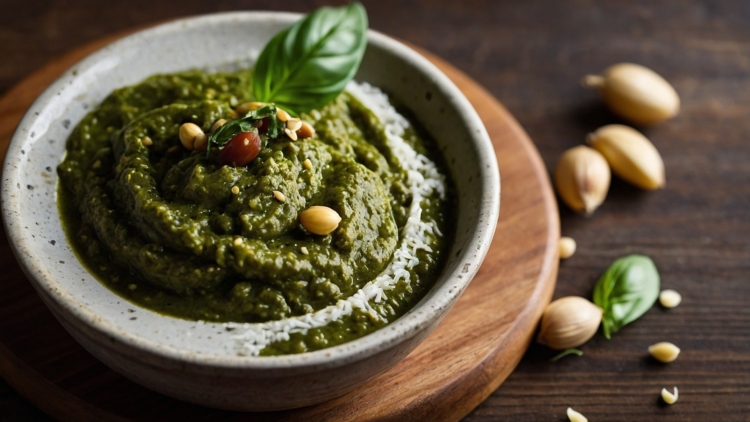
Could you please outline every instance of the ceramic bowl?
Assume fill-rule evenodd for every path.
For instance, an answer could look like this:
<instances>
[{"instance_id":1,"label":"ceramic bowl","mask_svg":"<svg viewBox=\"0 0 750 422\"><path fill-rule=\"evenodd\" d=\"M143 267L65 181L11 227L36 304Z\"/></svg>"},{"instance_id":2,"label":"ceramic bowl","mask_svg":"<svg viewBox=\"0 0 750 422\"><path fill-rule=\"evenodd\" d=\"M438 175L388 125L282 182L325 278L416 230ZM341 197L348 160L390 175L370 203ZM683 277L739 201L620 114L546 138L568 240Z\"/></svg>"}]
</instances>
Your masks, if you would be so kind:
<instances>
[{"instance_id":1,"label":"ceramic bowl","mask_svg":"<svg viewBox=\"0 0 750 422\"><path fill-rule=\"evenodd\" d=\"M79 262L65 239L56 205L56 167L63 157L65 141L79 120L115 88L134 84L153 74L197 68L208 69L249 64L269 38L301 17L297 14L265 12L243 12L203 16L175 21L136 33L97 51L68 70L36 100L14 133L2 174L2 213L7 234L17 258L36 291L68 332L88 351L116 371L142 385L175 398L218 408L249 411L287 409L315 404L342 395L396 364L418 345L439 323L472 279L488 250L499 212L499 175L491 142L478 115L456 86L430 62L403 44L370 30L367 52L356 79L382 88L408 107L439 144L456 185L459 206L456 237L443 273L426 297L408 313L385 328L357 340L336 347L302 354L272 357L240 356L223 324L203 323L163 316L129 303L100 284Z\"/></svg>"}]
</instances>

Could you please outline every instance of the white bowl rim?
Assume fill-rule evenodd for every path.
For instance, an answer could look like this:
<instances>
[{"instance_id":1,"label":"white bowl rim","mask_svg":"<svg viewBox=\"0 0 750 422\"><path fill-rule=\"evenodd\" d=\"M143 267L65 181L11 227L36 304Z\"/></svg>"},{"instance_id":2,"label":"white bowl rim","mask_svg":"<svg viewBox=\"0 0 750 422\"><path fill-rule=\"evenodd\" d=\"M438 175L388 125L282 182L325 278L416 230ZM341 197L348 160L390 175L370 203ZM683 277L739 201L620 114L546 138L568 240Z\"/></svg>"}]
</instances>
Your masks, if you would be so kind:
<instances>
[{"instance_id":1,"label":"white bowl rim","mask_svg":"<svg viewBox=\"0 0 750 422\"><path fill-rule=\"evenodd\" d=\"M198 354L147 340L114 323L97 317L79 300L63 289L57 289L58 281L43 269L44 264L33 256L22 254L19 250L30 250L31 239L20 226L9 222L14 217L12 211L19 207L19 201L15 195L2 194L2 212L4 226L13 251L24 272L41 295L40 285L47 291L56 290L57 295L47 296L80 322L97 333L134 348L136 352L143 352L167 359L209 367L264 370L302 368L334 368L375 355L410 337L409 333L432 321L443 308L454 303L475 275L488 251L496 228L500 204L500 178L494 150L485 126L469 101L452 81L426 58L403 44L374 30L368 30L368 43L376 45L403 60L434 80L437 87L451 97L462 120L470 130L479 157L481 180L490 192L479 203L479 215L471 238L458 256L458 263L450 274L444 273L436 283L443 279L454 281L433 286L430 297L424 299L404 315L384 328L344 344L306 353L275 356L243 356ZM6 156L2 177L2 193L10 192L20 179L21 169L9 163L12 158L20 156L21 148L36 117L32 111L47 103L68 83L72 69L84 70L105 57L109 52L144 38L157 37L161 34L183 30L186 25L199 25L214 24L239 19L248 21L269 19L288 20L290 24L303 15L295 13L263 11L245 11L217 13L179 19L142 30L118 40L94 52L68 69L37 98L22 119L12 137Z\"/></svg>"}]
</instances>

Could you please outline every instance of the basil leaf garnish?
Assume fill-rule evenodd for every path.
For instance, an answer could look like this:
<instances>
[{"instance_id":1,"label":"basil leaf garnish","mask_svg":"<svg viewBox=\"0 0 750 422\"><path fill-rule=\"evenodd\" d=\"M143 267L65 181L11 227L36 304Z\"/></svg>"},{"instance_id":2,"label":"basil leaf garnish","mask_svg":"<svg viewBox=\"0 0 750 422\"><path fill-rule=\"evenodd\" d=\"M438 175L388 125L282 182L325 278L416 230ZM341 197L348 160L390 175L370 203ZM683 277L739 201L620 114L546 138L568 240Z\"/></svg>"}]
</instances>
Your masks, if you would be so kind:
<instances>
[{"instance_id":1,"label":"basil leaf garnish","mask_svg":"<svg viewBox=\"0 0 750 422\"><path fill-rule=\"evenodd\" d=\"M367 13L360 3L354 2L346 6L336 8L326 7L320 8L275 36L268 42L259 57L254 69L253 82L254 95L257 101L271 104L251 111L241 118L227 122L208 136L207 158L212 145L223 146L238 133L257 130L257 122L265 118L269 119L267 138L277 138L283 134L284 122L277 120L275 104L294 114L322 107L339 95L354 76L361 62L367 43Z\"/></svg>"},{"instance_id":2,"label":"basil leaf garnish","mask_svg":"<svg viewBox=\"0 0 750 422\"><path fill-rule=\"evenodd\" d=\"M269 138L276 138L280 136L283 131L284 123L278 120L276 114L278 109L273 105L266 105L254 110L249 111L245 116L227 122L208 136L207 157L210 155L210 146L223 146L233 137L239 133L251 131L257 131L257 123L264 118L269 118L268 130L266 133Z\"/></svg>"},{"instance_id":3,"label":"basil leaf garnish","mask_svg":"<svg viewBox=\"0 0 750 422\"><path fill-rule=\"evenodd\" d=\"M655 265L649 257L638 255L631 255L616 260L601 277L594 288L593 297L593 302L603 310L602 324L605 337L609 339L612 333L617 332L624 326L640 317L653 306L658 297L660 289L660 278Z\"/></svg>"},{"instance_id":4,"label":"basil leaf garnish","mask_svg":"<svg viewBox=\"0 0 750 422\"><path fill-rule=\"evenodd\" d=\"M363 57L367 43L367 33L368 23L366 11L360 3L353 1L350 5L335 8L325 7L318 9L272 38L261 53L254 68L253 85L254 94L257 101L277 104L286 111L296 114L324 106L340 94L355 74Z\"/></svg>"}]
</instances>

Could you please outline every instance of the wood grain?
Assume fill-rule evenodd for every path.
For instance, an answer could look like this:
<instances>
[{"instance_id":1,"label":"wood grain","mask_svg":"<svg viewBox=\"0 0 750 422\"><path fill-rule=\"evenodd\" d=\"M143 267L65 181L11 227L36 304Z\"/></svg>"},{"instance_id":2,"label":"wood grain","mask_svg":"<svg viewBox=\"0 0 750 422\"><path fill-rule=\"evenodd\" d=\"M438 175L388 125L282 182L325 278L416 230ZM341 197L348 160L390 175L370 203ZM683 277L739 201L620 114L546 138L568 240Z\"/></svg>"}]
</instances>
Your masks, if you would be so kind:
<instances>
[{"instance_id":1,"label":"wood grain","mask_svg":"<svg viewBox=\"0 0 750 422\"><path fill-rule=\"evenodd\" d=\"M320 405L296 410L252 415L256 420L404 420L459 420L494 391L511 372L527 348L540 314L551 296L557 271L557 244L559 225L555 201L542 161L530 140L508 112L492 96L455 68L427 52L421 51L459 86L479 112L492 138L502 175L502 216L487 259L472 283L456 305L432 335L396 367L349 394ZM21 393L47 413L60 420L142 419L179 420L199 414L216 419L228 420L243 419L245 415L202 408L177 401L146 390L111 372L80 349L44 311L40 300L30 293L25 278L18 276L8 279L0 296L0 337L0 374ZM42 87L82 56L117 38L120 34L76 49L48 65L19 84L0 100L0 114L13 126ZM25 342L30 326L35 326L40 338L56 337L56 341L47 345ZM14 303L5 301L20 291L28 305L23 313L17 313ZM0 149L7 149L8 137L0 138ZM1 243L0 248L9 256L9 244ZM8 127L0 127L0 135L11 133Z\"/></svg>"},{"instance_id":2,"label":"wood grain","mask_svg":"<svg viewBox=\"0 0 750 422\"><path fill-rule=\"evenodd\" d=\"M466 421L566 421L565 409L571 405L593 421L748 421L750 413L750 152L750 13L747 0L538 0L510 1L482 0L364 0L372 28L423 47L453 64L478 82L509 109L533 139L549 171L565 149L580 144L587 133L604 124L621 122L609 113L595 94L580 88L580 77L624 60L650 66L672 82L683 100L679 117L645 131L661 152L666 164L667 186L663 191L644 193L614 178L606 203L589 219L561 209L562 232L578 241L577 255L561 264L555 297L574 295L589 296L596 279L615 258L633 252L649 254L657 264L664 286L680 291L685 299L680 307L667 311L656 308L606 342L600 334L583 347L585 355L548 363L554 352L533 344L510 377L467 417ZM0 93L8 89L53 58L87 42L123 29L180 16L240 9L280 9L300 12L345 0L213 0L152 1L148 0L0 0L0 40ZM30 404L7 388L0 388L0 415L10 421L45 420ZM654 365L644 357L647 345L664 340L675 342L683 351L678 361L666 366ZM677 384L681 398L673 407L658 404L659 389Z\"/></svg>"}]
</instances>

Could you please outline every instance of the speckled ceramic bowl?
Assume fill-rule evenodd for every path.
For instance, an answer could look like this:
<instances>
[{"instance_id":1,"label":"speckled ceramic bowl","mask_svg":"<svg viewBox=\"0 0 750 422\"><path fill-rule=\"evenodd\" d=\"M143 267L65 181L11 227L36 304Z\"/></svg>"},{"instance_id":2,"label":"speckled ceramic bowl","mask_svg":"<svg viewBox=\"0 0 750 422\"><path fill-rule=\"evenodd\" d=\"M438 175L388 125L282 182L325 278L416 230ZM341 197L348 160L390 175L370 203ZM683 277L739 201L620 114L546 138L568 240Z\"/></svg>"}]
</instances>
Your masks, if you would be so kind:
<instances>
[{"instance_id":1,"label":"speckled ceramic bowl","mask_svg":"<svg viewBox=\"0 0 750 422\"><path fill-rule=\"evenodd\" d=\"M468 101L450 80L423 57L391 38L370 31L368 51L356 78L382 88L406 104L437 141L457 186L459 208L457 233L446 268L435 286L414 309L387 327L350 343L316 352L276 357L239 357L228 332L219 324L203 324L159 315L121 299L94 279L78 261L65 238L56 207L56 167L63 157L65 140L80 119L115 88L133 84L155 73L248 63L273 35L300 17L294 14L245 12L204 16L176 21L137 33L101 49L67 71L38 98L22 120L10 144L2 177L2 212L7 234L22 268L45 303L70 334L98 359L136 382L173 397L213 407L241 410L275 410L311 405L339 396L391 367L408 354L435 328L473 278L489 247L499 211L499 176L493 149L484 126Z\"/></svg>"}]
</instances>

